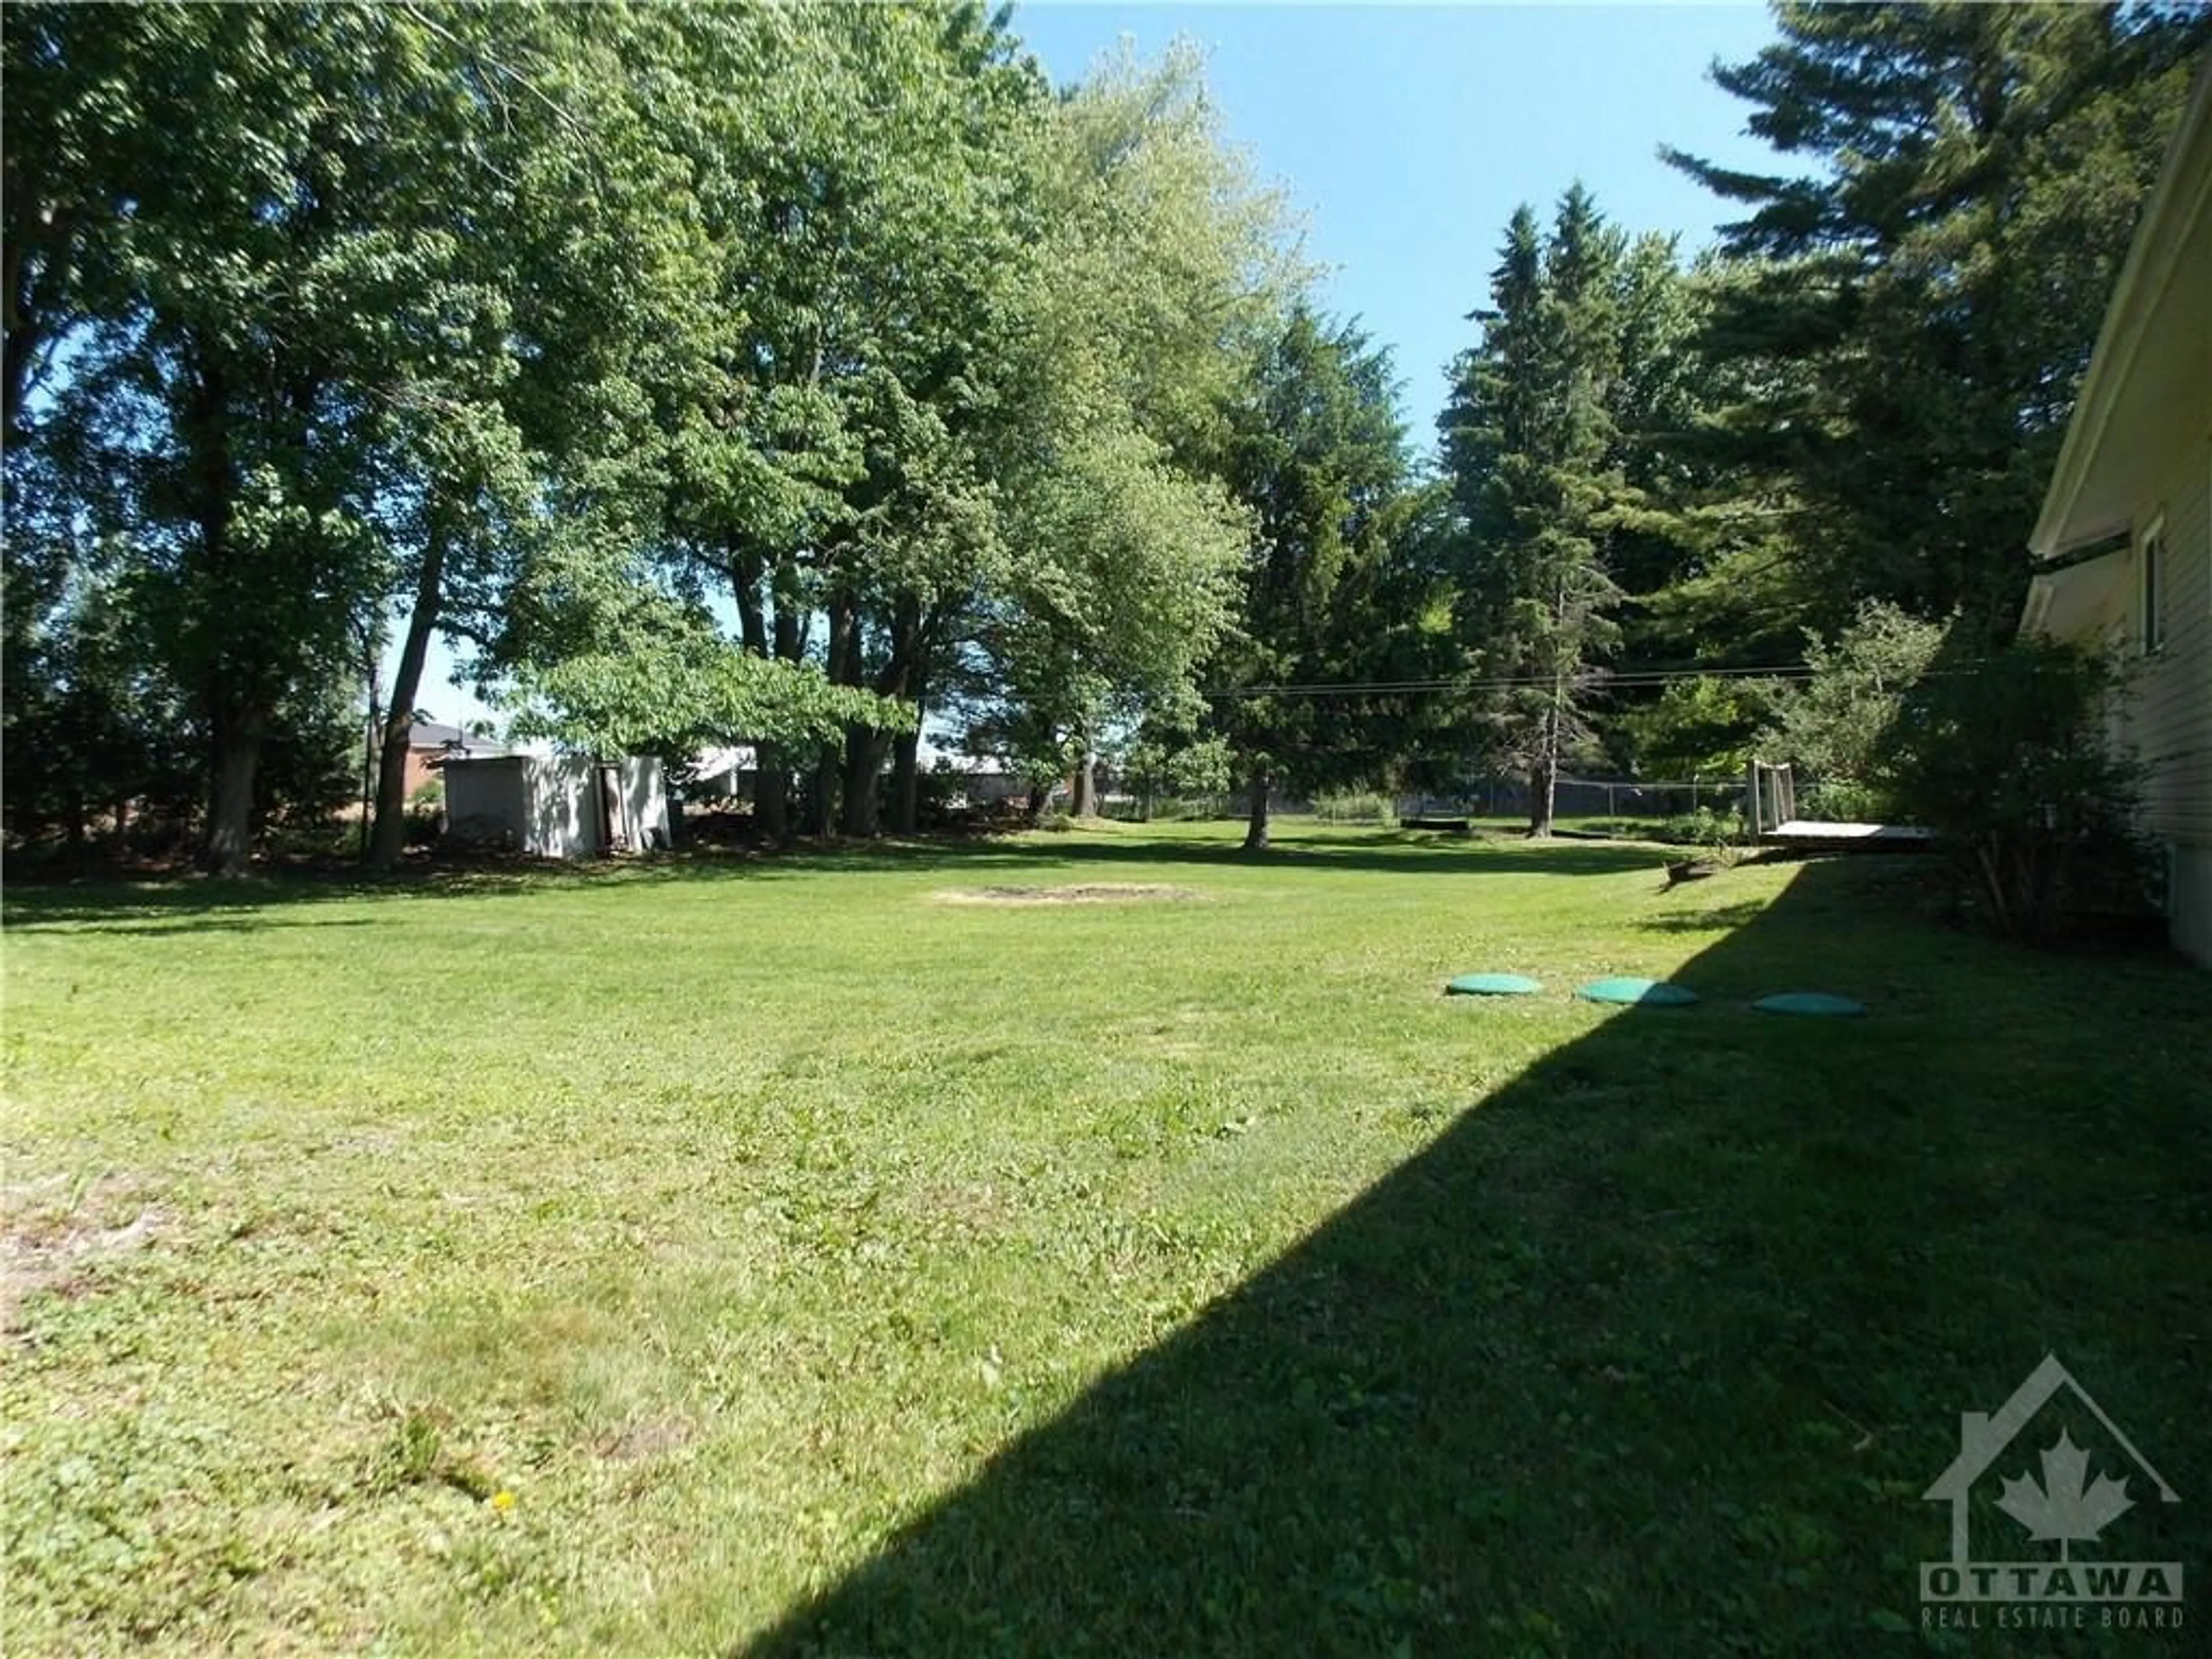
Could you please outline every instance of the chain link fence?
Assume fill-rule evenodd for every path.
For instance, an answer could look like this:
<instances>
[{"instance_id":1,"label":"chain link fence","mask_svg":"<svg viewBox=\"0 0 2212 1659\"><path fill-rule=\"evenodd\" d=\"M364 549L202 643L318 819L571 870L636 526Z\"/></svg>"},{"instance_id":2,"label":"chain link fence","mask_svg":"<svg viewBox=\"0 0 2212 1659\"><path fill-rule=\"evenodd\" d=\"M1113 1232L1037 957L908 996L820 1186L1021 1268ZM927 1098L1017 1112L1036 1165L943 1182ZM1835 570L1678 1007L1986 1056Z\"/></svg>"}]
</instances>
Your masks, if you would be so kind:
<instances>
[{"instance_id":1,"label":"chain link fence","mask_svg":"<svg viewBox=\"0 0 2212 1659\"><path fill-rule=\"evenodd\" d=\"M1696 816L1702 811L1722 817L1743 813L1746 787L1742 775L1686 780L1604 779L1563 775L1557 781L1553 805L1554 818L1562 821L1582 819L1659 822ZM1478 819L1527 820L1533 799L1526 779L1498 778L1471 781L1461 793L1405 796L1399 800L1400 817L1463 816Z\"/></svg>"}]
</instances>

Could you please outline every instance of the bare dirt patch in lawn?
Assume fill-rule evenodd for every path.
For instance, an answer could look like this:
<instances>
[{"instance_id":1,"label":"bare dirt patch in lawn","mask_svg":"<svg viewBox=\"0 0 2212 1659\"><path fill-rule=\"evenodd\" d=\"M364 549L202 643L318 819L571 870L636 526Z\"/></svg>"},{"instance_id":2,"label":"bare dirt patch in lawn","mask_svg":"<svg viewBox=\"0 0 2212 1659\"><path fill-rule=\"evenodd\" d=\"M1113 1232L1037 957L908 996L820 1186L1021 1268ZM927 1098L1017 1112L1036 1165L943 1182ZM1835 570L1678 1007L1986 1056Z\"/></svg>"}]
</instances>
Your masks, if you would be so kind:
<instances>
[{"instance_id":1,"label":"bare dirt patch in lawn","mask_svg":"<svg viewBox=\"0 0 2212 1659\"><path fill-rule=\"evenodd\" d=\"M664 1457L687 1446L694 1437L695 1429L687 1419L672 1413L655 1413L632 1420L601 1436L595 1447L602 1456L614 1462L630 1462Z\"/></svg>"},{"instance_id":2,"label":"bare dirt patch in lawn","mask_svg":"<svg viewBox=\"0 0 2212 1659\"><path fill-rule=\"evenodd\" d=\"M1057 886L992 886L981 888L943 890L935 896L945 902L1010 906L1036 906L1146 902L1194 902L1204 896L1194 890L1163 884L1089 884Z\"/></svg>"},{"instance_id":3,"label":"bare dirt patch in lawn","mask_svg":"<svg viewBox=\"0 0 2212 1659\"><path fill-rule=\"evenodd\" d=\"M990 1182L928 1182L904 1190L899 1200L899 1210L925 1229L976 1238L987 1238L1006 1234L1015 1227L1022 1212L1014 1196Z\"/></svg>"},{"instance_id":4,"label":"bare dirt patch in lawn","mask_svg":"<svg viewBox=\"0 0 2212 1659\"><path fill-rule=\"evenodd\" d=\"M106 1177L77 1192L65 1177L56 1176L0 1188L0 1333L12 1336L21 1329L21 1310L25 1298L41 1291L75 1296L85 1287L87 1271L100 1262L146 1247L167 1227L170 1218L160 1206L143 1202L143 1194L125 1182Z\"/></svg>"}]
</instances>

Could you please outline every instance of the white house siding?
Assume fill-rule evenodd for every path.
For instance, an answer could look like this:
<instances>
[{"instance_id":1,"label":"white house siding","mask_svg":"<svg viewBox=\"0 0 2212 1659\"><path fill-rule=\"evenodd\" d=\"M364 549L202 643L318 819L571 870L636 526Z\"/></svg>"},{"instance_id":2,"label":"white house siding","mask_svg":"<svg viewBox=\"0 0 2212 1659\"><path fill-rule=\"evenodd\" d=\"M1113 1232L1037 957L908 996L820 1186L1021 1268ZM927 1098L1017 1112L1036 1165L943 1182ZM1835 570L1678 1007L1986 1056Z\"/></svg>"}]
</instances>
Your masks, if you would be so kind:
<instances>
[{"instance_id":1,"label":"white house siding","mask_svg":"<svg viewBox=\"0 0 2212 1659\"><path fill-rule=\"evenodd\" d=\"M2138 677L2130 704L2128 740L2151 772L2145 792L2148 827L2171 848L2172 874L2169 908L2175 944L2201 962L2212 963L2212 438L2204 439L2172 475L2163 500L2148 511L2138 529L2148 530L2151 515L2163 514L2163 649L2132 663ZM2132 638L2141 641L2139 611Z\"/></svg>"},{"instance_id":2,"label":"white house siding","mask_svg":"<svg viewBox=\"0 0 2212 1659\"><path fill-rule=\"evenodd\" d=\"M2045 568L2035 577L2024 625L2072 639L2115 644L2130 672L2113 709L2114 732L2146 767L2144 823L2169 853L2169 914L2173 940L2194 957L2212 966L2212 63L2201 67L2160 178L2146 204L2107 311L2029 548ZM2140 587L2145 536L2162 525L2160 650L2146 654ZM2124 531L2130 539L2126 552L2070 568L2065 557Z\"/></svg>"},{"instance_id":3,"label":"white house siding","mask_svg":"<svg viewBox=\"0 0 2212 1659\"><path fill-rule=\"evenodd\" d=\"M2176 468L2161 501L2147 507L2137 524L2138 538L2161 515L2165 527L2161 573L2164 647L2154 656L2135 655L2130 738L2141 758L2156 769L2145 801L2150 827L2163 838L2212 847L2212 441L2186 465ZM2130 641L2141 651L2141 620L2138 611Z\"/></svg>"}]
</instances>

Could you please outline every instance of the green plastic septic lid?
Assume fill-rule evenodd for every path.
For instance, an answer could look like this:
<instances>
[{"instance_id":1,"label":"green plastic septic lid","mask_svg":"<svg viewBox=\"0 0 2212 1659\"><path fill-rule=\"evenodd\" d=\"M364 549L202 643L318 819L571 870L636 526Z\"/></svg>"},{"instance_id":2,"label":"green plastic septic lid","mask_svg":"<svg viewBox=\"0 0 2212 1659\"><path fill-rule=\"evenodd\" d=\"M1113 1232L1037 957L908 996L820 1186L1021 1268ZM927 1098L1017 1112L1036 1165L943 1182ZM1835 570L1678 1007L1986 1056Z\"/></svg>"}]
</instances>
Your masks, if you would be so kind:
<instances>
[{"instance_id":1,"label":"green plastic septic lid","mask_svg":"<svg viewBox=\"0 0 2212 1659\"><path fill-rule=\"evenodd\" d=\"M1582 987L1577 995L1594 1002L1654 1007L1686 1006L1699 1001L1698 995L1684 986L1632 976L1601 979Z\"/></svg>"},{"instance_id":2,"label":"green plastic septic lid","mask_svg":"<svg viewBox=\"0 0 2212 1659\"><path fill-rule=\"evenodd\" d=\"M1449 995L1510 996L1534 994L1543 989L1540 982L1522 975L1501 973L1478 973L1457 976L1447 983L1445 993Z\"/></svg>"},{"instance_id":3,"label":"green plastic septic lid","mask_svg":"<svg viewBox=\"0 0 2212 1659\"><path fill-rule=\"evenodd\" d=\"M1751 1006L1758 1011L1779 1014L1819 1017L1852 1017L1863 1015L1867 1012L1864 1005L1847 998L1823 993L1804 992L1772 994L1756 1001Z\"/></svg>"}]
</instances>

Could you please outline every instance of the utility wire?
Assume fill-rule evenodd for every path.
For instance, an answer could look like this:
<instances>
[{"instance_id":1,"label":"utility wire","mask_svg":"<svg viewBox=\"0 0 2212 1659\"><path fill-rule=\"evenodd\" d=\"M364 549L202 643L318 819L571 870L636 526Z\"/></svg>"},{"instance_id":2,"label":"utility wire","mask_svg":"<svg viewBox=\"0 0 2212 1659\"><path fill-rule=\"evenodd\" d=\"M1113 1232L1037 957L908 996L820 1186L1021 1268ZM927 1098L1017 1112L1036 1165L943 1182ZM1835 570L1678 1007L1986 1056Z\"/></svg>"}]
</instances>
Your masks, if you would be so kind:
<instances>
[{"instance_id":1,"label":"utility wire","mask_svg":"<svg viewBox=\"0 0 2212 1659\"><path fill-rule=\"evenodd\" d=\"M1291 683L1217 688L1201 692L1204 697L1224 701L1267 696L1335 697L1482 691L1553 687L1556 676L1539 674L1461 678L1442 678L1393 681ZM1762 678L1803 682L1815 678L1816 670L1802 664L1779 666L1687 668L1625 671L1616 673L1583 671L1586 683L1600 688L1662 686L1686 680ZM1951 677L1981 665L1975 660L1928 671L1924 678Z\"/></svg>"},{"instance_id":2,"label":"utility wire","mask_svg":"<svg viewBox=\"0 0 2212 1659\"><path fill-rule=\"evenodd\" d=\"M1263 696L1334 696L1489 690L1553 686L1556 678L1548 674L1464 678L1442 678L1393 681L1291 683L1212 689L1200 694L1210 698L1230 699ZM1811 678L1813 670L1801 665L1778 667L1727 668L1630 671L1601 676L1602 684L1608 686L1649 686L1707 678L1760 678L1803 679Z\"/></svg>"}]
</instances>

